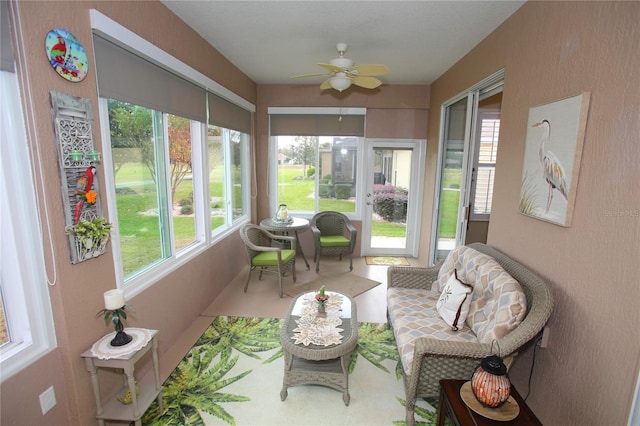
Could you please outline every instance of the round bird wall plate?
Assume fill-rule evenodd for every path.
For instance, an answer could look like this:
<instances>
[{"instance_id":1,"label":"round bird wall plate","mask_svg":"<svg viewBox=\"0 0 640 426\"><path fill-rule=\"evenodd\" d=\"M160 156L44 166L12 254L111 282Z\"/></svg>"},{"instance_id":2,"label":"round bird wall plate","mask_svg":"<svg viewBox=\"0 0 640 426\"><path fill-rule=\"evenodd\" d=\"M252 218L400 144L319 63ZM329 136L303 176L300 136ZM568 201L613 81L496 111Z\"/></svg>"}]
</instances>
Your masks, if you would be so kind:
<instances>
[{"instance_id":1,"label":"round bird wall plate","mask_svg":"<svg viewBox=\"0 0 640 426\"><path fill-rule=\"evenodd\" d=\"M52 30L46 35L45 47L49 63L58 74L67 80L73 82L79 82L86 77L88 70L88 62L86 53L84 48L74 35L62 28L57 28Z\"/></svg>"}]
</instances>

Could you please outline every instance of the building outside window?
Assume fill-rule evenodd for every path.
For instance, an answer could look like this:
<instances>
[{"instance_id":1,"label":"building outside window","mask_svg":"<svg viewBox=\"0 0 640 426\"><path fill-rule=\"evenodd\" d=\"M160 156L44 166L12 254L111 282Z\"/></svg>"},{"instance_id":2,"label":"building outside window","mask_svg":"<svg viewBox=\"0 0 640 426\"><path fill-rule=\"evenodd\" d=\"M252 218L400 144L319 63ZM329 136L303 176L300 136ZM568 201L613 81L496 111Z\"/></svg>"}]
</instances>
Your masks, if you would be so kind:
<instances>
[{"instance_id":1,"label":"building outside window","mask_svg":"<svg viewBox=\"0 0 640 426\"><path fill-rule=\"evenodd\" d=\"M494 178L495 180L495 168L496 164L500 123L499 113L493 113L483 112L479 114L480 120L480 136L476 151L475 167L477 171L475 175L475 179L472 190L473 208L471 214L471 220L488 220L491 212Z\"/></svg>"},{"instance_id":2,"label":"building outside window","mask_svg":"<svg viewBox=\"0 0 640 426\"><path fill-rule=\"evenodd\" d=\"M272 176L276 197L272 197L273 210L280 204L287 204L290 211L311 216L320 211L338 211L353 216L358 214L358 177L364 130L364 109L351 109L351 114L332 108L270 108L271 135L273 158L272 165L276 172Z\"/></svg>"}]
</instances>

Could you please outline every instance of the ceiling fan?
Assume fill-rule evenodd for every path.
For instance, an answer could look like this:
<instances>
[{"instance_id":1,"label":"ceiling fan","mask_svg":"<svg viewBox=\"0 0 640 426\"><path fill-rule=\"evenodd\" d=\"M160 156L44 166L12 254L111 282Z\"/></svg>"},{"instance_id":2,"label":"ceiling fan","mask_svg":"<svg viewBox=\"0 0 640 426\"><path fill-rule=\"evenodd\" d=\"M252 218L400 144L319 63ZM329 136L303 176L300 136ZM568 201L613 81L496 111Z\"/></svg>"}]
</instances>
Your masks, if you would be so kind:
<instances>
[{"instance_id":1,"label":"ceiling fan","mask_svg":"<svg viewBox=\"0 0 640 426\"><path fill-rule=\"evenodd\" d=\"M339 56L328 63L318 63L319 66L329 70L329 72L298 75L291 78L300 78L320 76L326 76L330 77L320 85L320 89L323 90L332 88L341 92L350 87L353 83L357 86L369 89L375 89L383 83L373 76L388 74L389 70L385 65L379 64L365 64L354 66L354 62L344 56L348 46L346 43L338 43L336 46Z\"/></svg>"}]
</instances>

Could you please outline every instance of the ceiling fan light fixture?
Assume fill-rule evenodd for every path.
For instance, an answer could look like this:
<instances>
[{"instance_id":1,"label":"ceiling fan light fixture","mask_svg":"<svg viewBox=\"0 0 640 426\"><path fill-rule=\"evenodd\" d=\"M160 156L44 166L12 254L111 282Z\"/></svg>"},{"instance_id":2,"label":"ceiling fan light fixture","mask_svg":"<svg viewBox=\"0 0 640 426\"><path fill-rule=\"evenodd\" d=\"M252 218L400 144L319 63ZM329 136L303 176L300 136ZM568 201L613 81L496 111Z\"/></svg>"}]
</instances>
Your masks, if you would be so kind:
<instances>
[{"instance_id":1,"label":"ceiling fan light fixture","mask_svg":"<svg viewBox=\"0 0 640 426\"><path fill-rule=\"evenodd\" d=\"M350 77L344 76L336 76L329 79L329 82L332 88L341 92L346 89L350 87L352 83L352 79Z\"/></svg>"}]
</instances>

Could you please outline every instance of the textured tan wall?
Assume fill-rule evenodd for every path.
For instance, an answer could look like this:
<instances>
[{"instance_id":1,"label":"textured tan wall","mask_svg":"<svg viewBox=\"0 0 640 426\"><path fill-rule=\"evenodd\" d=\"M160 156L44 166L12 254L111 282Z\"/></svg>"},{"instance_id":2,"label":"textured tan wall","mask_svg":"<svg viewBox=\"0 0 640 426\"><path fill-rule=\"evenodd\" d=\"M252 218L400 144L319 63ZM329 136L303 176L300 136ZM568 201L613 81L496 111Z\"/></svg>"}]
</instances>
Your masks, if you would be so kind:
<instances>
[{"instance_id":1,"label":"textured tan wall","mask_svg":"<svg viewBox=\"0 0 640 426\"><path fill-rule=\"evenodd\" d=\"M626 425L639 368L640 341L637 331L640 325L640 193L639 189L640 80L636 72L640 67L640 2L528 2L500 27L432 85L429 140L437 140L440 104L503 67L506 71L493 209L487 242L521 261L549 280L557 303L550 321L551 335L549 348L537 351L529 404L544 425ZM527 119L530 107L582 93L592 92L572 227L565 228L520 215L518 205ZM521 393L526 393L532 353L529 348L509 374ZM428 165L435 164L437 155L433 143L428 150ZM429 174L426 188L433 187L434 175ZM432 202L432 193L424 198L426 207ZM421 256L427 258L428 247L423 244Z\"/></svg>"},{"instance_id":2,"label":"textured tan wall","mask_svg":"<svg viewBox=\"0 0 640 426\"><path fill-rule=\"evenodd\" d=\"M25 99L29 113L27 120L30 142L39 148L43 166L34 166L46 185L35 189L48 209L48 223L52 233L54 254L47 252L48 271L52 279L55 264L57 284L49 289L53 307L58 348L1 384L2 407L0 421L4 425L95 425L95 403L89 375L79 355L110 330L95 315L103 306L103 292L116 286L111 250L101 257L75 265L70 265L60 191L58 166L53 142L54 137L50 111L49 90L91 99L96 120L94 134L97 149L102 150L97 115L97 92L93 62L89 9L95 8L253 103L256 99L256 86L251 81L159 2L102 2L20 1L12 5L13 16L19 18L13 32L19 55L18 69L24 87L30 87ZM239 239L235 234L204 253L186 266L177 270L131 300L136 312L127 319L127 325L159 329L159 352L164 352L179 335L245 265L245 259L235 254L243 249ZM66 28L84 44L90 63L90 73L81 83L71 83L58 76L48 63L44 47L45 35L53 28ZM55 408L43 416L40 409L38 395L54 384L58 403ZM112 373L105 373L101 375L103 396L113 393L121 384L121 378ZM101 165L97 173L104 175ZM50 246L45 239L45 251Z\"/></svg>"}]
</instances>

